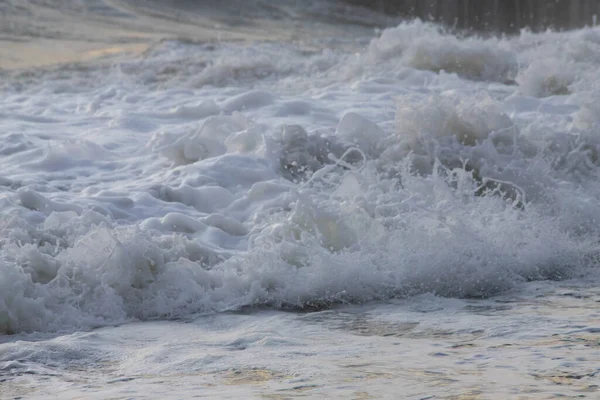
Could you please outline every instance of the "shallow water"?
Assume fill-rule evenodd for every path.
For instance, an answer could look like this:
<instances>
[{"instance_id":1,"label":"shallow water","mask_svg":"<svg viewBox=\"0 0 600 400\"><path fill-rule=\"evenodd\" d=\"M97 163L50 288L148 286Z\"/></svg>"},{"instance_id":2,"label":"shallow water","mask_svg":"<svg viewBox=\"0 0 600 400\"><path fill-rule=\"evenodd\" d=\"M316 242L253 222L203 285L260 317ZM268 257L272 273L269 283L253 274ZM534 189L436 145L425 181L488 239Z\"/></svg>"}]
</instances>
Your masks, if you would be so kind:
<instances>
[{"instance_id":1,"label":"shallow water","mask_svg":"<svg viewBox=\"0 0 600 400\"><path fill-rule=\"evenodd\" d=\"M597 288L581 282L566 284L537 284L487 300L446 299L425 295L383 303L338 307L325 311L301 314L267 310L194 317L181 321L140 322L58 336L36 334L17 341L7 337L2 349L3 370L3 394L8 398L46 398L53 395L62 398L255 398L259 399L316 398L505 399L596 398L600 382L597 361L599 355L597 306L600 296Z\"/></svg>"},{"instance_id":2,"label":"shallow water","mask_svg":"<svg viewBox=\"0 0 600 400\"><path fill-rule=\"evenodd\" d=\"M590 28L568 32L523 33L509 38L484 38L451 33L429 23L393 21L386 16L334 2L276 3L256 0L241 14L229 3L105 1L70 3L57 11L50 2L6 2L0 17L31 22L2 26L0 124L0 395L9 398L155 398L219 397L224 398L540 398L598 396L598 244L600 139L597 108L600 29ZM51 61L36 53L61 43Z\"/></svg>"}]
</instances>

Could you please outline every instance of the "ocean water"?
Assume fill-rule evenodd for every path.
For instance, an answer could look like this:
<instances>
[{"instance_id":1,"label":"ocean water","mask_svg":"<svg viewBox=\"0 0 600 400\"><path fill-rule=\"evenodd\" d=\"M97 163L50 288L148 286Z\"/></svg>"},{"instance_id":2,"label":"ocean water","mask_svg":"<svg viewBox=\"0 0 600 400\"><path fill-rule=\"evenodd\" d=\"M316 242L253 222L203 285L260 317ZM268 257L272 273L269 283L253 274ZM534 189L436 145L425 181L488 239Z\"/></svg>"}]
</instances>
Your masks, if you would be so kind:
<instances>
[{"instance_id":1,"label":"ocean water","mask_svg":"<svg viewBox=\"0 0 600 400\"><path fill-rule=\"evenodd\" d=\"M347 399L535 399L600 397L600 105L600 28L491 37L470 36L421 21L405 21L334 1L246 1L213 1L8 1L0 7L0 399L168 399L207 398L254 399L334 398Z\"/></svg>"}]
</instances>

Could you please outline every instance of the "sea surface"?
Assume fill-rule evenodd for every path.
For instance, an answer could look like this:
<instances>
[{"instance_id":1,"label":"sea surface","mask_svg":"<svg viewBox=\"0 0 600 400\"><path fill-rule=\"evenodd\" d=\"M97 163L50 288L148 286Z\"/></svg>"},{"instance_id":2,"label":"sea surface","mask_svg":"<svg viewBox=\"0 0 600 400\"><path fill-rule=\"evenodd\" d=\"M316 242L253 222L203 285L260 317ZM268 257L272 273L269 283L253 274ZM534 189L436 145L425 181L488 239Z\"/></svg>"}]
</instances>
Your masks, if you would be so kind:
<instances>
[{"instance_id":1,"label":"sea surface","mask_svg":"<svg viewBox=\"0 0 600 400\"><path fill-rule=\"evenodd\" d=\"M517 35L469 35L420 20L406 20L333 0L276 1L7 0L0 2L0 399L191 399L511 399L600 398L600 29L591 27L566 32L521 30Z\"/></svg>"}]
</instances>

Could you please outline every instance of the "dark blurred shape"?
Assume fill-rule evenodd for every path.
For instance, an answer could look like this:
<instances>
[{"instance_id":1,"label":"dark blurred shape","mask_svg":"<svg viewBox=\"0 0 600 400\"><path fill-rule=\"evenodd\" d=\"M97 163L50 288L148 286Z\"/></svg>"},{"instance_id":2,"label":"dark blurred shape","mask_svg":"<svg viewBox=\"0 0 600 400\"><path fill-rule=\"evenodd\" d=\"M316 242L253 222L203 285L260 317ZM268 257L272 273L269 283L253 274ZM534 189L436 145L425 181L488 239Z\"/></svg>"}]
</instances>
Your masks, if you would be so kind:
<instances>
[{"instance_id":1,"label":"dark blurred shape","mask_svg":"<svg viewBox=\"0 0 600 400\"><path fill-rule=\"evenodd\" d=\"M543 30L550 28L557 30L565 30L595 25L600 12L600 0L346 0L350 3L376 9L391 15L397 15L409 17L418 17L424 20L436 21L455 28L480 31L489 31L513 33L527 27L535 31Z\"/></svg>"}]
</instances>

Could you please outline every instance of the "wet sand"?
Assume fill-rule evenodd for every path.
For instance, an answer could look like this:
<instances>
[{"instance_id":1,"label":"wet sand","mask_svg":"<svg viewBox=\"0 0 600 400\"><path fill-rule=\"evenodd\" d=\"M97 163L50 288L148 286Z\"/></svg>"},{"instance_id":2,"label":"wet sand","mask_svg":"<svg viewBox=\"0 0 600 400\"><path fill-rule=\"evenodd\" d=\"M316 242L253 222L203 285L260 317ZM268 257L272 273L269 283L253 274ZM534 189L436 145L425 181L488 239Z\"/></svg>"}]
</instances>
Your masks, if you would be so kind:
<instances>
[{"instance_id":1,"label":"wet sand","mask_svg":"<svg viewBox=\"0 0 600 400\"><path fill-rule=\"evenodd\" d=\"M273 6L260 1L248 2L242 11L235 1L211 1L198 3L182 1L167 2L130 0L96 0L80 3L75 0L59 1L53 0L40 5L31 3L7 3L0 11L0 69L10 70L69 63L100 61L117 61L124 58L139 55L160 41L171 39L199 42L240 41L292 41L309 43L326 37L343 35L350 25L353 33L358 25L366 32L372 32L374 28L388 26L398 22L400 18L390 18L378 13L340 3L326 3L325 9L319 5L302 9L287 1Z\"/></svg>"}]
</instances>

